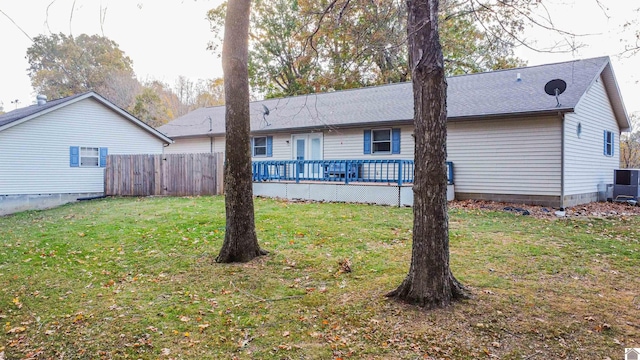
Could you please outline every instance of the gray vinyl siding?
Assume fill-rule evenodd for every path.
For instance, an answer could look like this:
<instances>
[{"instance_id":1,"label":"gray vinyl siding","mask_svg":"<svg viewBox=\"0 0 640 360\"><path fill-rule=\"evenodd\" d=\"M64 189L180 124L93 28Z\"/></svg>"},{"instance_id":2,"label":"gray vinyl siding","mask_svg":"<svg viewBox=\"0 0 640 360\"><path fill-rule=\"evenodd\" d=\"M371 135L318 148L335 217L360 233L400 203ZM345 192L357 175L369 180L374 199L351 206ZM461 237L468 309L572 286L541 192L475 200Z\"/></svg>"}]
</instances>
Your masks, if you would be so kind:
<instances>
[{"instance_id":1,"label":"gray vinyl siding","mask_svg":"<svg viewBox=\"0 0 640 360\"><path fill-rule=\"evenodd\" d=\"M224 153L226 144L225 143L225 137L223 136L219 136L221 137L214 137L213 148L213 152L216 153Z\"/></svg>"},{"instance_id":2,"label":"gray vinyl siding","mask_svg":"<svg viewBox=\"0 0 640 360\"><path fill-rule=\"evenodd\" d=\"M455 186L456 192L469 193L547 195L559 196L561 185L561 120L555 117L537 118L449 122L448 127L448 161L454 162Z\"/></svg>"},{"instance_id":3,"label":"gray vinyl siding","mask_svg":"<svg viewBox=\"0 0 640 360\"><path fill-rule=\"evenodd\" d=\"M596 192L598 184L613 184L613 170L619 167L619 140L620 134L619 127L613 112L612 107L600 77L587 91L577 105L574 113L565 115L565 195L583 194ZM613 132L615 136L613 156L604 156L604 130ZM579 122L582 129L580 139L577 135L577 128Z\"/></svg>"},{"instance_id":4,"label":"gray vinyl siding","mask_svg":"<svg viewBox=\"0 0 640 360\"><path fill-rule=\"evenodd\" d=\"M54 194L75 193L102 193L104 189L104 168L94 168L70 167L69 146L94 147L108 147L108 154L162 154L163 145L162 141L129 121L92 98L87 98L9 128L0 132L0 195Z\"/></svg>"},{"instance_id":5,"label":"gray vinyl siding","mask_svg":"<svg viewBox=\"0 0 640 360\"><path fill-rule=\"evenodd\" d=\"M164 150L164 154L171 154L194 153L209 153L211 149L211 139L208 137L199 137L197 138L182 138L174 139L174 143L167 146Z\"/></svg>"},{"instance_id":6,"label":"gray vinyl siding","mask_svg":"<svg viewBox=\"0 0 640 360\"><path fill-rule=\"evenodd\" d=\"M403 126L399 127L395 126L392 128L400 128L401 132L400 143L401 143L400 154L364 154L364 132L365 128L349 129L339 129L333 130L324 134L324 160L359 160L382 159L400 159L413 160L414 156L413 126ZM387 129L392 127L386 126L384 127L369 127L366 129Z\"/></svg>"},{"instance_id":7,"label":"gray vinyl siding","mask_svg":"<svg viewBox=\"0 0 640 360\"><path fill-rule=\"evenodd\" d=\"M412 135L413 131L413 126L402 126L401 131L401 154L363 154L364 142L364 128L350 129L340 129L323 132L323 160L349 160L372 159L413 159L414 144ZM294 160L292 146L292 134L288 133L280 133L282 134L264 135L259 136L272 136L272 157L252 157L252 161L271 160ZM165 149L165 153L209 152L208 138L197 138L183 139L179 138ZM224 152L224 137L216 137L214 141L214 152ZM294 133L298 135L307 133Z\"/></svg>"},{"instance_id":8,"label":"gray vinyl siding","mask_svg":"<svg viewBox=\"0 0 640 360\"><path fill-rule=\"evenodd\" d=\"M164 154L203 153L210 153L213 149L213 153L221 152L224 153L225 149L225 138L221 136L222 137L214 137L213 141L208 137L184 138L179 138L173 139L174 143L167 146L164 150Z\"/></svg>"},{"instance_id":9,"label":"gray vinyl siding","mask_svg":"<svg viewBox=\"0 0 640 360\"><path fill-rule=\"evenodd\" d=\"M168 146L164 150L164 154L197 153L210 153L212 148L214 153L225 153L225 136L217 136L213 138L213 147L209 137L182 138L173 139L174 143ZM252 161L269 160L287 160L291 159L291 147L289 143L291 138L289 134L273 135L273 157L262 156L258 157L252 157Z\"/></svg>"},{"instance_id":10,"label":"gray vinyl siding","mask_svg":"<svg viewBox=\"0 0 640 360\"><path fill-rule=\"evenodd\" d=\"M290 160L292 155L291 154L291 147L290 143L291 137L289 134L280 134L276 135L259 135L256 137L268 136L272 136L272 156L270 157L264 156L252 157L252 161L282 160Z\"/></svg>"}]
</instances>

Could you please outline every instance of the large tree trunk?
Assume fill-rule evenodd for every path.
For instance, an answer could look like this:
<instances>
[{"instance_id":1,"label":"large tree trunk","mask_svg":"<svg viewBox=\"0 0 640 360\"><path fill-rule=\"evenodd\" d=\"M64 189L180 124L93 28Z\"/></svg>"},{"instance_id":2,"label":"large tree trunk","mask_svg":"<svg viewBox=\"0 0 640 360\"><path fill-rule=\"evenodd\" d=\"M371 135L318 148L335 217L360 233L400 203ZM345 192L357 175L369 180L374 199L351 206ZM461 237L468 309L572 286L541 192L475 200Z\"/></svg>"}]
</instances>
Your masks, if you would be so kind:
<instances>
[{"instance_id":1,"label":"large tree trunk","mask_svg":"<svg viewBox=\"0 0 640 360\"><path fill-rule=\"evenodd\" d=\"M414 201L413 208L414 214L412 258L408 275L397 289L386 295L427 308L446 307L455 299L466 297L464 288L452 275L449 265L449 242L446 192L447 188L446 151L446 82L443 57L438 35L437 15L438 11L438 0L408 0L408 31L409 61L412 73L414 99L415 153Z\"/></svg>"},{"instance_id":2,"label":"large tree trunk","mask_svg":"<svg viewBox=\"0 0 640 360\"><path fill-rule=\"evenodd\" d=\"M250 141L250 124L248 70L248 37L250 6L250 0L229 0L225 22L225 31L222 56L224 78L226 111L225 115L226 135L225 152L226 156L224 178L226 218L226 229L224 243L216 261L224 263L233 262L246 262L265 253L260 249L255 230Z\"/></svg>"}]
</instances>

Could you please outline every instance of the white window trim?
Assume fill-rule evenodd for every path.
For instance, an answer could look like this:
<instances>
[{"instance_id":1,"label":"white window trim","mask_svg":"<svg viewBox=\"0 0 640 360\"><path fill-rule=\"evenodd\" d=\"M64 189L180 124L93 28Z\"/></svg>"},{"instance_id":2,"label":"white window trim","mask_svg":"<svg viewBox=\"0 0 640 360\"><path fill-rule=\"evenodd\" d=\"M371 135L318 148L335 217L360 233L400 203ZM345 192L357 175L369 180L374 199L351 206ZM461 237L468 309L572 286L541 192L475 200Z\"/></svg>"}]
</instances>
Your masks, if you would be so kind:
<instances>
[{"instance_id":1,"label":"white window trim","mask_svg":"<svg viewBox=\"0 0 640 360\"><path fill-rule=\"evenodd\" d=\"M392 154L393 148L393 132L391 128L379 128L377 129L371 129L371 154ZM389 140L379 141L374 141L374 133L377 131L388 131L389 135ZM388 141L389 145L389 151L375 151L375 147L374 144L379 143L383 143Z\"/></svg>"},{"instance_id":2,"label":"white window trim","mask_svg":"<svg viewBox=\"0 0 640 360\"><path fill-rule=\"evenodd\" d=\"M606 134L605 145L604 143L605 149L605 156L610 157L612 157L614 153L615 142L614 141L615 137L613 132L611 131L605 130ZM610 146L610 151L606 151L608 146ZM611 140L610 142L607 140Z\"/></svg>"},{"instance_id":3,"label":"white window trim","mask_svg":"<svg viewBox=\"0 0 640 360\"><path fill-rule=\"evenodd\" d=\"M79 167L92 168L96 168L100 167L100 148L98 147L86 146L80 146L79 149L78 159L79 163ZM93 165L83 165L83 158L96 158L97 161L95 166ZM87 156L83 155L83 150L87 150L88 149L93 150L97 150L97 156Z\"/></svg>"},{"instance_id":4,"label":"white window trim","mask_svg":"<svg viewBox=\"0 0 640 360\"><path fill-rule=\"evenodd\" d=\"M267 136L259 136L257 137L253 137L252 148L252 156L255 157L267 157L268 151L268 145ZM257 146L255 145L256 141L256 139L260 139L260 138L264 139L264 146L259 146L260 148L264 147L264 154L257 155L255 151Z\"/></svg>"}]
</instances>

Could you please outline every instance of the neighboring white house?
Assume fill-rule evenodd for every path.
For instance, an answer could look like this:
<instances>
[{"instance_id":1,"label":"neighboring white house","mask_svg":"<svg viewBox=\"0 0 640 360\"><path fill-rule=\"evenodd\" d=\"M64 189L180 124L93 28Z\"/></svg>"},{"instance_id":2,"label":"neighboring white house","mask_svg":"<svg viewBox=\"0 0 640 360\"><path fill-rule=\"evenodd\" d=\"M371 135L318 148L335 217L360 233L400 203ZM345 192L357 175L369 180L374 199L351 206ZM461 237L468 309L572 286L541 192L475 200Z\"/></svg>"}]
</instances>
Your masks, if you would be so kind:
<instances>
[{"instance_id":1,"label":"neighboring white house","mask_svg":"<svg viewBox=\"0 0 640 360\"><path fill-rule=\"evenodd\" d=\"M23 210L51 207L83 197L99 196L104 193L104 169L107 154L162 154L164 146L170 144L172 140L94 92L89 92L47 102L40 96L38 104L19 109L0 115L0 215Z\"/></svg>"},{"instance_id":2,"label":"neighboring white house","mask_svg":"<svg viewBox=\"0 0 640 360\"><path fill-rule=\"evenodd\" d=\"M609 57L589 59L452 77L448 78L448 136L447 140L448 160L454 164L455 194L456 199L482 199L537 204L558 207L565 207L597 200L599 187L613 182L613 170L619 167L619 134L628 130L630 125ZM252 102L250 106L253 160L315 159L320 160L396 159L414 159L412 86L409 82L358 89ZM198 109L157 129L174 139L175 143L165 148L165 153L224 152L224 106ZM545 93L545 85L554 78L566 82L566 90L556 97Z\"/></svg>"}]
</instances>

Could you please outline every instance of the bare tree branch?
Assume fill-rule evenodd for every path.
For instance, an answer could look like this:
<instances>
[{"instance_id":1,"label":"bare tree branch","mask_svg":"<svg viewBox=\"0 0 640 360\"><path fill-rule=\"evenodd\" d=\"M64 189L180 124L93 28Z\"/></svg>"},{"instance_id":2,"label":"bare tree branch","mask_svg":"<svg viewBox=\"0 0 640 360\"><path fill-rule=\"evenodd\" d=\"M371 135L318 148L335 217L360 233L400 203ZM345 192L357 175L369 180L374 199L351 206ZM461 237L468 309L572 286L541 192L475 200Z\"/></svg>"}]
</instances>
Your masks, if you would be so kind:
<instances>
[{"instance_id":1,"label":"bare tree branch","mask_svg":"<svg viewBox=\"0 0 640 360\"><path fill-rule=\"evenodd\" d=\"M52 34L51 30L49 26L49 8L58 0L54 0L50 2L46 9L46 13L45 24L50 34Z\"/></svg>"},{"instance_id":2,"label":"bare tree branch","mask_svg":"<svg viewBox=\"0 0 640 360\"><path fill-rule=\"evenodd\" d=\"M71 26L73 18L74 10L75 10L76 0L74 0L72 6L70 14L69 25L69 33L72 37L72 26Z\"/></svg>"},{"instance_id":3,"label":"bare tree branch","mask_svg":"<svg viewBox=\"0 0 640 360\"><path fill-rule=\"evenodd\" d=\"M103 8L101 3L100 8L100 23L101 33L103 37L105 36L104 33L104 24L106 16L107 11L107 7L105 7Z\"/></svg>"},{"instance_id":4,"label":"bare tree branch","mask_svg":"<svg viewBox=\"0 0 640 360\"><path fill-rule=\"evenodd\" d=\"M0 9L0 13L1 13L11 21L26 37L33 42L33 40L26 32L26 31L21 28L10 16Z\"/></svg>"},{"instance_id":5,"label":"bare tree branch","mask_svg":"<svg viewBox=\"0 0 640 360\"><path fill-rule=\"evenodd\" d=\"M497 25L513 40L519 44L533 51L540 53L567 53L575 51L580 46L572 45L567 41L570 48L569 50L559 50L554 46L550 48L545 49L537 48L531 45L523 40L504 25L500 20L501 19L496 19ZM472 12L480 25L486 32L497 38L500 37L493 30L486 26L485 22L479 17L478 13L480 10L476 11L473 5L473 1L471 1L471 6L474 11ZM483 4L479 4L486 9L491 11L492 10ZM559 43L555 44L559 46Z\"/></svg>"}]
</instances>

